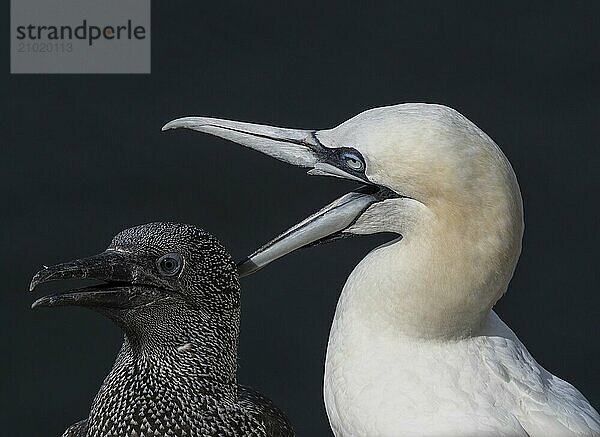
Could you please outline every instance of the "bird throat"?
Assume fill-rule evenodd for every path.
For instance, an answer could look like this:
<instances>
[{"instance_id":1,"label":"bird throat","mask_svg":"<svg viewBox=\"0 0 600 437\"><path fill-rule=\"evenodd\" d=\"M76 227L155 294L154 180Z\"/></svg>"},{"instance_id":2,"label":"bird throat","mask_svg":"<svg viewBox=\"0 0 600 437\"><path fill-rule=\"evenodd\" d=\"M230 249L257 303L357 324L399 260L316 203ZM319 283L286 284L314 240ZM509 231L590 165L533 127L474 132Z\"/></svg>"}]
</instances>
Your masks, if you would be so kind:
<instances>
[{"instance_id":1,"label":"bird throat","mask_svg":"<svg viewBox=\"0 0 600 437\"><path fill-rule=\"evenodd\" d=\"M181 430L182 435L202 435L201 430L195 429L196 424L206 422L207 417L218 416L217 407L234 403L237 395L237 382L236 377L239 312L235 311L229 318L177 311L164 315L172 320L168 331L152 330L127 332L124 342L114 365L95 398L88 418L86 436L90 437L114 435L168 435L166 430Z\"/></svg>"}]
</instances>

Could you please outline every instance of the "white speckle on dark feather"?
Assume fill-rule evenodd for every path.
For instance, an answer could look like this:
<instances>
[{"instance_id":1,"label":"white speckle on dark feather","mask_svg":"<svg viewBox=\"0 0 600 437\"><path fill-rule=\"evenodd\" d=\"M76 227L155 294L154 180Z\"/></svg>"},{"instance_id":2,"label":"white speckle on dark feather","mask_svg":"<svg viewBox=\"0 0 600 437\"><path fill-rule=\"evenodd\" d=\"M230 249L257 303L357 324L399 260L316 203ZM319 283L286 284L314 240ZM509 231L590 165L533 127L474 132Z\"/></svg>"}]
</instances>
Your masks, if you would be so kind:
<instances>
[{"instance_id":1,"label":"white speckle on dark feather","mask_svg":"<svg viewBox=\"0 0 600 437\"><path fill-rule=\"evenodd\" d=\"M185 343L178 347L177 346L177 351L180 352L184 352L189 350L193 347L192 343L187 342L189 343Z\"/></svg>"}]
</instances>

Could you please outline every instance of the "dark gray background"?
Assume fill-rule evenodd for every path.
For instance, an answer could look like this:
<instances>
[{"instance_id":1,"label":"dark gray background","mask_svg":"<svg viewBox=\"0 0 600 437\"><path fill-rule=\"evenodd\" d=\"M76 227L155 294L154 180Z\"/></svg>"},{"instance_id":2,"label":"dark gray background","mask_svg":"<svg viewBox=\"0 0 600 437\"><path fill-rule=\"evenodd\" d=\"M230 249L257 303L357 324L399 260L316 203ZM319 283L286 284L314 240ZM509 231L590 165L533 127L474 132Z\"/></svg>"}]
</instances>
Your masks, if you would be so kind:
<instances>
[{"instance_id":1,"label":"dark gray background","mask_svg":"<svg viewBox=\"0 0 600 437\"><path fill-rule=\"evenodd\" d=\"M40 266L102 251L115 233L129 226L159 220L196 223L220 237L236 257L244 256L268 239L355 185L306 175L300 170L222 140L190 132L159 132L165 122L182 115L208 115L294 127L328 128L367 108L402 102L436 102L451 105L473 120L500 144L516 170L524 197L526 224L523 254L508 293L497 306L498 313L514 329L542 366L577 386L595 406L600 405L598 318L598 128L600 95L599 2L517 2L480 7L474 2L372 2L372 6L328 5L304 2L293 5L262 2L251 5L193 1L152 3L152 75L8 75L8 64L4 70L7 100L0 176L2 180L1 330L3 338L1 423L4 436L57 436L68 424L85 417L92 399L112 363L122 338L120 332L102 317L83 309L29 310L32 301L55 286L27 295L29 279ZM321 394L322 370L330 322L340 290L348 273L368 250L386 239L373 235L300 251L243 281L244 295L239 374L241 381L261 389L287 412L301 435L329 435Z\"/></svg>"}]
</instances>

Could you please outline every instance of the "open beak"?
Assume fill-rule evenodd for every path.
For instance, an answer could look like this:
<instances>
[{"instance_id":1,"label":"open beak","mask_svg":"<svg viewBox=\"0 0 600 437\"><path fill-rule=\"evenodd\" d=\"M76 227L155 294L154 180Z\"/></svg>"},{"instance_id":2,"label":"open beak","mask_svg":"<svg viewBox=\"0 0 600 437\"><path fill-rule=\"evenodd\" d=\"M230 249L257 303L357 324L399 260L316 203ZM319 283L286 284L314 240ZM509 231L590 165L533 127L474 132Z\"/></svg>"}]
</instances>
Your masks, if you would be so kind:
<instances>
[{"instance_id":1,"label":"open beak","mask_svg":"<svg viewBox=\"0 0 600 437\"><path fill-rule=\"evenodd\" d=\"M103 284L71 290L43 297L33 303L32 308L40 307L73 306L123 308L135 307L143 297L145 286L135 285L143 276L139 267L130 256L116 251L106 251L100 254L44 268L35 274L30 285L31 292L40 284L52 281L74 279L87 279L103 281Z\"/></svg>"},{"instance_id":2,"label":"open beak","mask_svg":"<svg viewBox=\"0 0 600 437\"><path fill-rule=\"evenodd\" d=\"M308 174L334 176L370 184L357 190L344 195L266 244L250 256L238 264L238 272L240 277L251 274L275 260L299 248L316 244L344 236L344 231L350 227L372 204L399 195L386 188L371 184L364 174L354 173L341 167L336 159L343 148L330 148L323 145L319 139L319 131L282 128L250 123L203 117L183 117L167 123L161 130L185 128L218 136L258 151L282 161L298 166L309 168Z\"/></svg>"}]
</instances>

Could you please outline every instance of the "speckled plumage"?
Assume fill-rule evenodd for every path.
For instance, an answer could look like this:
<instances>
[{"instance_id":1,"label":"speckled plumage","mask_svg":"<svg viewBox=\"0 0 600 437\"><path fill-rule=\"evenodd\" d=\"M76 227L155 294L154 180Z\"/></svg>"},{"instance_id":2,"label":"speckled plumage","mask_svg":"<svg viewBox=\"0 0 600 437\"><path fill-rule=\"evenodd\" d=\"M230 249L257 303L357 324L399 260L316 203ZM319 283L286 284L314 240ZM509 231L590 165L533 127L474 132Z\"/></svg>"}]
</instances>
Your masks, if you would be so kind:
<instances>
[{"instance_id":1,"label":"speckled plumage","mask_svg":"<svg viewBox=\"0 0 600 437\"><path fill-rule=\"evenodd\" d=\"M133 259L136 266L132 274L132 284L154 284L145 291L152 296L143 304L123 309L95 308L116 322L125 332L125 339L114 365L95 398L88 418L69 427L62 437L161 436L293 436L292 428L283 413L266 398L253 390L237 384L237 350L240 314L240 290L234 264L226 251L213 236L193 226L168 223L154 223L125 230L116 236L106 252ZM155 261L168 252L180 254L184 264L179 274L171 278L160 277Z\"/></svg>"}]
</instances>

